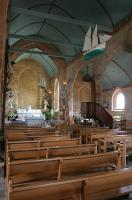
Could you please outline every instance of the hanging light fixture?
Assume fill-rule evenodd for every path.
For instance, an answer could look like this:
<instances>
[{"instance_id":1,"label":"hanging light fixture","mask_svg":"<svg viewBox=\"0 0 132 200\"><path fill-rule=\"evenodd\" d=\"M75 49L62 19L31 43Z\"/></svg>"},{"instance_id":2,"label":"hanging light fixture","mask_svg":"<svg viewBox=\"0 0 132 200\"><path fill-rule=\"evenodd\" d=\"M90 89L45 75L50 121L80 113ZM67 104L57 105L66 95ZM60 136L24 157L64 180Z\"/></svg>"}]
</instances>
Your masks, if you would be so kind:
<instances>
[{"instance_id":1,"label":"hanging light fixture","mask_svg":"<svg viewBox=\"0 0 132 200\"><path fill-rule=\"evenodd\" d=\"M87 68L87 73L83 76L82 81L86 82L90 82L93 81L93 77L89 75L88 70L88 65Z\"/></svg>"}]
</instances>

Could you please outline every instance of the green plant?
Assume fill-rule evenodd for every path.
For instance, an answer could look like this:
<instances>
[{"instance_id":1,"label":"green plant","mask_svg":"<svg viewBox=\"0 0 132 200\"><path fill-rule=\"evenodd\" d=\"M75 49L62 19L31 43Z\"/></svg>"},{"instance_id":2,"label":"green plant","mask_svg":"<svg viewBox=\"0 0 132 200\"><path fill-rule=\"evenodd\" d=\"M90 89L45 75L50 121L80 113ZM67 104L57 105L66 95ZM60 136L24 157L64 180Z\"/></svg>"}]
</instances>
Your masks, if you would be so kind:
<instances>
[{"instance_id":1,"label":"green plant","mask_svg":"<svg viewBox=\"0 0 132 200\"><path fill-rule=\"evenodd\" d=\"M54 120L58 118L58 112L53 110L54 109L50 109L46 111L42 111L43 115L44 115L46 120L50 120L54 119Z\"/></svg>"},{"instance_id":2,"label":"green plant","mask_svg":"<svg viewBox=\"0 0 132 200\"><path fill-rule=\"evenodd\" d=\"M43 115L44 113L45 116L46 121L47 120L51 120L52 118L51 111L49 109L48 111L44 111Z\"/></svg>"},{"instance_id":3,"label":"green plant","mask_svg":"<svg viewBox=\"0 0 132 200\"><path fill-rule=\"evenodd\" d=\"M9 111L5 116L5 118L9 119L8 120L12 119L16 119L16 115L17 116L15 112Z\"/></svg>"}]
</instances>

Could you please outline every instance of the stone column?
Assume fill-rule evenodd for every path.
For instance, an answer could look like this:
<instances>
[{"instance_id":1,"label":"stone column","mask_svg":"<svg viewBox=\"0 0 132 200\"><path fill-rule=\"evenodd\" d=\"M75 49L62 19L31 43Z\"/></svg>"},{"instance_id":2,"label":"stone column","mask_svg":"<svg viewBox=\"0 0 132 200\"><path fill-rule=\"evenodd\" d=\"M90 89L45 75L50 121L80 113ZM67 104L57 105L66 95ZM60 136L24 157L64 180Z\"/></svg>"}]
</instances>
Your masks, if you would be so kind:
<instances>
[{"instance_id":1,"label":"stone column","mask_svg":"<svg viewBox=\"0 0 132 200\"><path fill-rule=\"evenodd\" d=\"M102 105L103 98L103 94L101 80L100 79L96 79L95 82L95 101L100 104Z\"/></svg>"},{"instance_id":2,"label":"stone column","mask_svg":"<svg viewBox=\"0 0 132 200\"><path fill-rule=\"evenodd\" d=\"M3 90L4 76L4 72L5 56L5 51L6 41L7 25L7 12L8 8L9 0L1 0L0 3L0 127L1 129L2 116L4 104L3 99Z\"/></svg>"}]
</instances>

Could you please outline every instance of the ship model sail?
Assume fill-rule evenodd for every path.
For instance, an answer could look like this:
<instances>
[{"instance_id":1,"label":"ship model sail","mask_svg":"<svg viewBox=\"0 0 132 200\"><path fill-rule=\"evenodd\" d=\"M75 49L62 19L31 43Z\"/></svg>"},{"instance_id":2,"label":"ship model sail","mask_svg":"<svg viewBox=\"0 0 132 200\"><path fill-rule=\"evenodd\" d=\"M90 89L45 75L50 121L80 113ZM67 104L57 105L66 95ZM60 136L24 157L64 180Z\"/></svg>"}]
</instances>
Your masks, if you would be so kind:
<instances>
[{"instance_id":1,"label":"ship model sail","mask_svg":"<svg viewBox=\"0 0 132 200\"><path fill-rule=\"evenodd\" d=\"M98 33L97 29L97 25L96 25L94 30L92 34L91 27L88 29L87 35L86 33L83 49L83 55L86 60L88 60L100 55L102 55L105 51L106 42L112 37L110 36L102 33Z\"/></svg>"}]
</instances>

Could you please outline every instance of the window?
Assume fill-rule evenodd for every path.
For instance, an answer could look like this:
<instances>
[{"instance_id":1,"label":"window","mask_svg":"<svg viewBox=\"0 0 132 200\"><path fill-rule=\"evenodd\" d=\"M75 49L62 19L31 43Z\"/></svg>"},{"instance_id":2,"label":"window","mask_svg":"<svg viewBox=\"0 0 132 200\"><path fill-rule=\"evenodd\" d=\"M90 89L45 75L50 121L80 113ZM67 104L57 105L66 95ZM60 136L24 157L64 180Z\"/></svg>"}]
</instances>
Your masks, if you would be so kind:
<instances>
[{"instance_id":1,"label":"window","mask_svg":"<svg viewBox=\"0 0 132 200\"><path fill-rule=\"evenodd\" d=\"M121 111L125 109L125 99L124 95L120 89L118 89L113 93L112 100L112 110L115 111L113 110L117 111Z\"/></svg>"},{"instance_id":2,"label":"window","mask_svg":"<svg viewBox=\"0 0 132 200\"><path fill-rule=\"evenodd\" d=\"M57 79L55 80L54 89L54 110L58 111L59 109L59 83Z\"/></svg>"}]
</instances>

